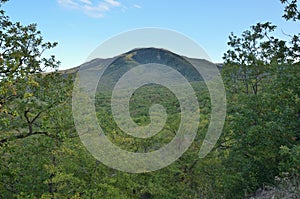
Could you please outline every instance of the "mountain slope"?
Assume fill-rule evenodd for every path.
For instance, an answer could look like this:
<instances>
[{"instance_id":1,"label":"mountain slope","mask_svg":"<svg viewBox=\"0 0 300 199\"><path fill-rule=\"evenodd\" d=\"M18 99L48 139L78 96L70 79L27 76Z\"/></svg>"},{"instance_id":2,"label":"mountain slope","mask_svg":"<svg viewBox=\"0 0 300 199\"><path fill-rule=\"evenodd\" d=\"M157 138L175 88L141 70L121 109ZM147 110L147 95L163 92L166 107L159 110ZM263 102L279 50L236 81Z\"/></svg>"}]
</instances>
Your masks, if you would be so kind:
<instances>
[{"instance_id":1,"label":"mountain slope","mask_svg":"<svg viewBox=\"0 0 300 199\"><path fill-rule=\"evenodd\" d=\"M126 72L135 67L139 65L148 64L152 63L165 65L171 67L175 69L183 75L187 80L191 82L196 81L202 81L203 79L199 74L196 69L192 66L191 61L196 62L198 66L205 65L214 65L208 61L201 59L193 59L181 56L174 53L170 51L164 49L152 48L141 48L139 49L134 49L130 51L116 57L109 59L95 59L85 63L77 67L62 71L60 72L67 74L74 74L80 70L84 70L99 71L102 67L100 66L109 61L113 61L107 68L103 75L103 79L107 79L106 80L108 84L116 83L117 80Z\"/></svg>"}]
</instances>

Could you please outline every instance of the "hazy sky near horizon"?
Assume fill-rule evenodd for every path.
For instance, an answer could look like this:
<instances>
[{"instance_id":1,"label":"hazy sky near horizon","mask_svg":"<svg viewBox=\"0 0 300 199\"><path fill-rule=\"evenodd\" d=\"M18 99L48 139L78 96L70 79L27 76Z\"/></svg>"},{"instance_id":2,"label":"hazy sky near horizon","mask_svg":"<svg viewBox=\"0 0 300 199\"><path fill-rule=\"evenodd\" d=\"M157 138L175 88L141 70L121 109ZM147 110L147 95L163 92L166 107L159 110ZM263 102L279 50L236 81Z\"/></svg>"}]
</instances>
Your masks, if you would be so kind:
<instances>
[{"instance_id":1,"label":"hazy sky near horizon","mask_svg":"<svg viewBox=\"0 0 300 199\"><path fill-rule=\"evenodd\" d=\"M130 30L148 27L155 27L177 31L187 36L199 44L211 58L215 62L222 62L222 57L227 48L228 37L231 32L239 35L250 27L258 22L272 21L278 28L274 35L284 39L289 39L281 32L283 31L288 34L292 34L299 31L299 24L291 22L286 22L282 17L284 8L279 0L250 0L246 1L236 0L212 0L208 1L200 0L175 0L171 1L163 0L25 0L11 0L2 7L13 21L19 21L23 24L38 23L38 30L41 30L45 41L56 41L60 44L56 48L46 53L46 55L53 54L62 62L61 69L71 68L82 64L90 54L94 50L102 43L111 37Z\"/></svg>"}]
</instances>

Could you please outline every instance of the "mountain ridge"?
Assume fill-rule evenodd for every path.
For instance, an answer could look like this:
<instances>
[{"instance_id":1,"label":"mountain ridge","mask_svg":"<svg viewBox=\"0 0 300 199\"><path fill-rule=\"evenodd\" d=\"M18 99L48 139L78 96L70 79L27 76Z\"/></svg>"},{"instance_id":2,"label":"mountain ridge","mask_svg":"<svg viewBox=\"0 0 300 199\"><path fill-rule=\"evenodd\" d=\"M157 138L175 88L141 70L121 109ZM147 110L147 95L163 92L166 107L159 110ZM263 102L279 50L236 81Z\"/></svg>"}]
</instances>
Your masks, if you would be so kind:
<instances>
[{"instance_id":1,"label":"mountain ridge","mask_svg":"<svg viewBox=\"0 0 300 199\"><path fill-rule=\"evenodd\" d=\"M111 64L118 61L121 59L127 58L129 60L133 58L131 57L137 58L136 55L144 52L147 51L150 55L155 53L158 55L163 54L172 55L177 58L183 60L187 61L192 60L196 60L200 62L206 63L213 64L215 63L213 63L205 59L193 58L188 57L183 55L179 55L169 50L162 48L149 47L145 48L135 48L129 51L116 56L111 58L96 58L88 61L78 66L63 70L59 70L60 73L66 74L70 74L78 72L78 70L82 69L86 69L98 66L101 63L106 60L112 59L115 61ZM152 63L158 63L156 62L150 62L153 61L156 57L159 61L159 56L152 56L152 60L148 58L148 59L141 60L141 58L138 58L138 63L141 64L146 64L146 61L148 61L147 64ZM218 63L219 64L214 64L220 69L221 67L222 69L222 64ZM141 56L144 58L146 57Z\"/></svg>"}]
</instances>

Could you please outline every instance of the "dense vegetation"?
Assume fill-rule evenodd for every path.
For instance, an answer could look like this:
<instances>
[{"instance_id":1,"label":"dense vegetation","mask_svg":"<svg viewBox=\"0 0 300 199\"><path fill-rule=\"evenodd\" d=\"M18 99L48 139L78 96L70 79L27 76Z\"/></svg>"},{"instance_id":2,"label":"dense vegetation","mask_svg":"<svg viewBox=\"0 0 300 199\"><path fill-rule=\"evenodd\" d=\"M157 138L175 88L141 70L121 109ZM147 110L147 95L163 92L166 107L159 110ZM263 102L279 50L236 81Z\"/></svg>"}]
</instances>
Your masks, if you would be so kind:
<instances>
[{"instance_id":1,"label":"dense vegetation","mask_svg":"<svg viewBox=\"0 0 300 199\"><path fill-rule=\"evenodd\" d=\"M281 199L287 195L300 198L300 39L300 34L289 36L290 40L286 41L275 38L271 33L277 28L271 22L259 23L242 33L240 37L233 34L229 36L229 49L224 55L224 63L222 74L227 94L227 116L222 135L214 149L207 157L200 159L198 153L210 119L210 103L209 94L201 78L191 77L192 84L197 93L201 112L201 120L197 136L193 144L181 158L166 168L154 172L139 174L124 173L110 168L98 161L88 152L79 139L74 126L71 109L71 102L73 75L65 75L58 71L59 62L54 57L44 58L43 52L56 46L56 43L43 42L42 37L35 24L25 26L18 22L14 24L2 10L0 16L0 150L1 157L0 166L0 198L148 198L242 198L250 195L260 188L268 186L277 188L276 197ZM131 99L130 109L133 120L142 126L150 122L148 112L150 104L159 103L166 107L168 115L167 124L161 133L150 139L134 139L121 132L113 121L108 101L111 93L104 88L97 93L96 99L97 116L101 125L108 133L108 137L117 145L129 151L151 151L169 142L178 126L179 115L178 102L173 94L165 88L157 85L149 85L138 89ZM285 7L284 19L299 23L300 15L296 0L291 2L280 0ZM138 57L128 59L124 54L114 65L136 62L147 62L144 58ZM162 59L171 64L179 65L187 64L179 57L169 53L169 58ZM108 80L114 79L108 71Z\"/></svg>"}]
</instances>

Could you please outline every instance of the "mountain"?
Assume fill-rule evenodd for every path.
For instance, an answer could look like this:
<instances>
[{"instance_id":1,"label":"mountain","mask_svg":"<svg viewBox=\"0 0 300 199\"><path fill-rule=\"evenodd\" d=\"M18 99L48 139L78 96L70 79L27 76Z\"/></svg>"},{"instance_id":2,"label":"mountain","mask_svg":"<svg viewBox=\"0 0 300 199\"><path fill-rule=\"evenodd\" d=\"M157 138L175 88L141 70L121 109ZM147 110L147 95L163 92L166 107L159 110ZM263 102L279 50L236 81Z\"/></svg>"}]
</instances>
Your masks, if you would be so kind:
<instances>
[{"instance_id":1,"label":"mountain","mask_svg":"<svg viewBox=\"0 0 300 199\"><path fill-rule=\"evenodd\" d=\"M138 48L125 53L110 59L95 59L85 63L77 67L62 71L61 72L65 74L74 74L80 70L84 70L89 71L90 78L93 78L94 75L99 75L99 71L106 65L108 66L101 78L101 84L110 89L111 89L124 74L131 69L139 65L150 64L160 64L165 65L171 67L176 70L182 75L190 82L203 81L203 78L198 72L193 65L197 64L201 68L211 68L214 64L206 60L200 59L193 59L178 55L170 51L164 49L152 48ZM151 65L148 66L151 67Z\"/></svg>"}]
</instances>

